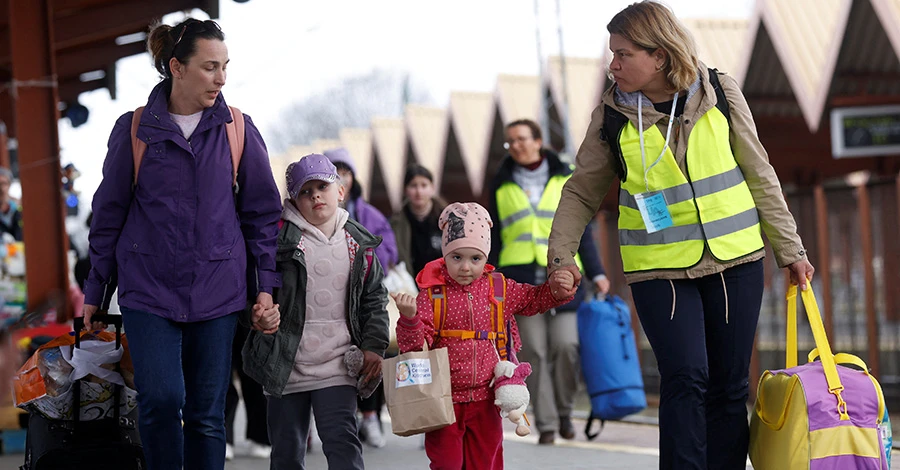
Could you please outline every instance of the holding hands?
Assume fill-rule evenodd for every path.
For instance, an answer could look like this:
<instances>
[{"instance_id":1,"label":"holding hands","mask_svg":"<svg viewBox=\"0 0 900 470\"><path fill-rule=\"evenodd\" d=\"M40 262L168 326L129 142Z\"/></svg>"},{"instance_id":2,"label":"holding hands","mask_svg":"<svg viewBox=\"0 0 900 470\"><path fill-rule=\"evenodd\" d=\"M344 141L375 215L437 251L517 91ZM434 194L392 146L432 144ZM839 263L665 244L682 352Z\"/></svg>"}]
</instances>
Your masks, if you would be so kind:
<instances>
[{"instance_id":1,"label":"holding hands","mask_svg":"<svg viewBox=\"0 0 900 470\"><path fill-rule=\"evenodd\" d=\"M552 295L559 300L565 299L574 295L577 289L577 284L575 276L572 271L564 268L560 268L552 272L548 281Z\"/></svg>"},{"instance_id":2,"label":"holding hands","mask_svg":"<svg viewBox=\"0 0 900 470\"><path fill-rule=\"evenodd\" d=\"M273 303L272 295L261 291L258 295L256 304L251 309L252 316L251 317L253 329L261 332L265 334L274 334L278 329L280 322L280 316L279 305Z\"/></svg>"},{"instance_id":3,"label":"holding hands","mask_svg":"<svg viewBox=\"0 0 900 470\"><path fill-rule=\"evenodd\" d=\"M401 315L407 318L413 318L416 314L416 297L407 293L390 293L395 302Z\"/></svg>"}]
</instances>

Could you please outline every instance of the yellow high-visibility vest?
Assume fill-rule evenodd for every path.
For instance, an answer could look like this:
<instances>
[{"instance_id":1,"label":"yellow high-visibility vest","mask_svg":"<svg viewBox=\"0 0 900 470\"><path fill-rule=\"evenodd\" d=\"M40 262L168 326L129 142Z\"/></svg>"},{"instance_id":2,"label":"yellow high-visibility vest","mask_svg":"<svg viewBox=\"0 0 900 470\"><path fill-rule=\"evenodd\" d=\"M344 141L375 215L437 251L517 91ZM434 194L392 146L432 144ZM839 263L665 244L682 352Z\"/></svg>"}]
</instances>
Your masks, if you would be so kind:
<instances>
[{"instance_id":1,"label":"yellow high-visibility vest","mask_svg":"<svg viewBox=\"0 0 900 470\"><path fill-rule=\"evenodd\" d=\"M687 162L688 178L680 169L671 150L667 149L659 163L652 167L647 176L650 191L663 191L673 223L670 227L648 234L634 196L646 192L641 155L639 131L630 121L623 127L618 139L627 172L620 189L618 226L621 255L625 272L687 268L699 263L706 245L715 258L722 261L733 260L763 248L758 214L754 201L730 146L728 121L719 109L714 107L695 123L688 139ZM662 151L666 139L654 124L644 132L645 155L653 159Z\"/></svg>"},{"instance_id":2,"label":"yellow high-visibility vest","mask_svg":"<svg viewBox=\"0 0 900 470\"><path fill-rule=\"evenodd\" d=\"M560 200L563 186L571 175L556 175L549 178L536 209L531 206L528 197L520 186L510 181L504 183L497 189L496 196L502 246L499 256L499 267L537 263L540 266L547 267L548 241L553 219ZM580 258L576 255L575 260L578 267L582 269Z\"/></svg>"}]
</instances>

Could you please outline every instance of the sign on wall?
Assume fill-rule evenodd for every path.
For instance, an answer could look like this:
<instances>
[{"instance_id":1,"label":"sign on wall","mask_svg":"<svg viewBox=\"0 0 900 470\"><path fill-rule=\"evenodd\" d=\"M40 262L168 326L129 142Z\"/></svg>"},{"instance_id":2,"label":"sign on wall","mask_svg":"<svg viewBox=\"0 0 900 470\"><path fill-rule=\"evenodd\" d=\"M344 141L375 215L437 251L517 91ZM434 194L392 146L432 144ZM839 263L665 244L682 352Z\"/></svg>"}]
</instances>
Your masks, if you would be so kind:
<instances>
[{"instance_id":1,"label":"sign on wall","mask_svg":"<svg viewBox=\"0 0 900 470\"><path fill-rule=\"evenodd\" d=\"M832 150L834 158L900 155L900 105L836 108L831 111L831 124Z\"/></svg>"}]
</instances>

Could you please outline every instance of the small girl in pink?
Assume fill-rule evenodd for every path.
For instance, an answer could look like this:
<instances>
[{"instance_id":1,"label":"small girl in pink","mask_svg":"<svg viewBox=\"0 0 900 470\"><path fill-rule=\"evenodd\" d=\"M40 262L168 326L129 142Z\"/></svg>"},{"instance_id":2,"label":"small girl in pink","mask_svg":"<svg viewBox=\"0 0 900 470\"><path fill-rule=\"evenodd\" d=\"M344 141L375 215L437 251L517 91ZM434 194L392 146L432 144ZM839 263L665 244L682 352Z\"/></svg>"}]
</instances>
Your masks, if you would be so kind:
<instances>
[{"instance_id":1,"label":"small girl in pink","mask_svg":"<svg viewBox=\"0 0 900 470\"><path fill-rule=\"evenodd\" d=\"M494 294L490 286L490 274L495 268L485 263L491 246L491 220L486 209L475 203L456 203L446 206L438 222L442 232L442 258L429 262L416 278L420 291L417 297L406 294L393 295L401 314L395 331L401 353L420 350L425 341L431 349L446 347L449 354L452 391L456 423L425 434L425 448L433 469L497 470L503 468L502 443L502 424L491 383L499 355L494 341L438 335L434 326L434 314L429 289L437 285L445 285L447 313L441 330L492 331L491 304ZM504 318L508 325L509 343L515 352L522 346L513 315L535 315L568 302L576 291L572 272L556 270L545 285L535 286L505 279Z\"/></svg>"}]
</instances>

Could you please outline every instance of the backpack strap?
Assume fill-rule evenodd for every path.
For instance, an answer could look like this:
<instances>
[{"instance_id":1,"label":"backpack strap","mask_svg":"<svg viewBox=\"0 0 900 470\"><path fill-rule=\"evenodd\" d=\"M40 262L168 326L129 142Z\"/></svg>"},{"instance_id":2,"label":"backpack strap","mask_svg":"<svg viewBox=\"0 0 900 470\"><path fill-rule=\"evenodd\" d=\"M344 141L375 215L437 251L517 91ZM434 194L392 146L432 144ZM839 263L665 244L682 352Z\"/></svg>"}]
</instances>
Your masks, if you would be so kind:
<instances>
[{"instance_id":1,"label":"backpack strap","mask_svg":"<svg viewBox=\"0 0 900 470\"><path fill-rule=\"evenodd\" d=\"M613 158L616 173L621 181L625 181L627 176L627 170L619 142L619 138L622 130L629 121L627 116L607 105L604 105L604 122L600 134L600 139L604 141L609 145Z\"/></svg>"},{"instance_id":2,"label":"backpack strap","mask_svg":"<svg viewBox=\"0 0 900 470\"><path fill-rule=\"evenodd\" d=\"M226 123L226 134L229 144L231 152L231 159L233 167L233 187L236 194L239 190L237 182L237 175L244 148L245 140L245 123L243 114L238 108L229 106L229 111L231 118L231 122ZM132 148L134 164L134 176L133 187L137 185L138 178L138 174L147 146L146 142L138 138L137 134L144 107L138 107L134 112L132 120L131 131Z\"/></svg>"},{"instance_id":3,"label":"backpack strap","mask_svg":"<svg viewBox=\"0 0 900 470\"><path fill-rule=\"evenodd\" d=\"M713 87L717 98L715 106L726 118L730 126L731 125L730 114L730 107L718 76L718 70L714 68L709 68L708 70L710 83Z\"/></svg>"},{"instance_id":4,"label":"backpack strap","mask_svg":"<svg viewBox=\"0 0 900 470\"><path fill-rule=\"evenodd\" d=\"M238 168L242 157L245 141L245 125L243 113L238 108L229 106L229 111L232 119L231 123L226 123L226 133L231 151L231 156L233 167L233 187L236 194L240 190L237 181Z\"/></svg>"},{"instance_id":5,"label":"backpack strap","mask_svg":"<svg viewBox=\"0 0 900 470\"><path fill-rule=\"evenodd\" d=\"M505 293L505 282L501 273L492 273L489 280L492 293L491 306L491 321L492 331L476 330L453 330L443 329L447 314L446 285L440 285L429 287L429 295L432 301L434 316L434 329L438 337L452 337L463 339L489 340L495 343L501 360L505 360L508 356L506 325L504 321L503 309Z\"/></svg>"},{"instance_id":6,"label":"backpack strap","mask_svg":"<svg viewBox=\"0 0 900 470\"><path fill-rule=\"evenodd\" d=\"M437 336L441 336L443 324L447 314L446 297L446 285L437 285L429 288L429 295L432 301L434 317L434 330Z\"/></svg>"},{"instance_id":7,"label":"backpack strap","mask_svg":"<svg viewBox=\"0 0 900 470\"><path fill-rule=\"evenodd\" d=\"M627 174L627 168L624 163L624 158L619 143L620 133L629 120L625 115L609 106L604 105L604 122L600 134L600 138L608 144L614 157L614 164L616 173L621 181L625 181ZM727 118L730 127L731 122L730 117L730 108L722 86L718 77L718 70L710 67L708 70L710 84L713 86L716 96L716 102L715 106Z\"/></svg>"},{"instance_id":8,"label":"backpack strap","mask_svg":"<svg viewBox=\"0 0 900 470\"><path fill-rule=\"evenodd\" d=\"M504 311L506 284L503 274L496 272L491 272L489 279L492 293L491 306L492 326L493 330L497 333L495 343L501 360L507 360L509 351L507 329L504 315Z\"/></svg>"},{"instance_id":9,"label":"backpack strap","mask_svg":"<svg viewBox=\"0 0 900 470\"><path fill-rule=\"evenodd\" d=\"M133 188L137 185L138 173L142 160L147 148L147 144L142 140L137 137L137 132L144 107L143 106L136 109L133 114L131 129L131 136L134 165L133 176L134 174Z\"/></svg>"}]
</instances>

